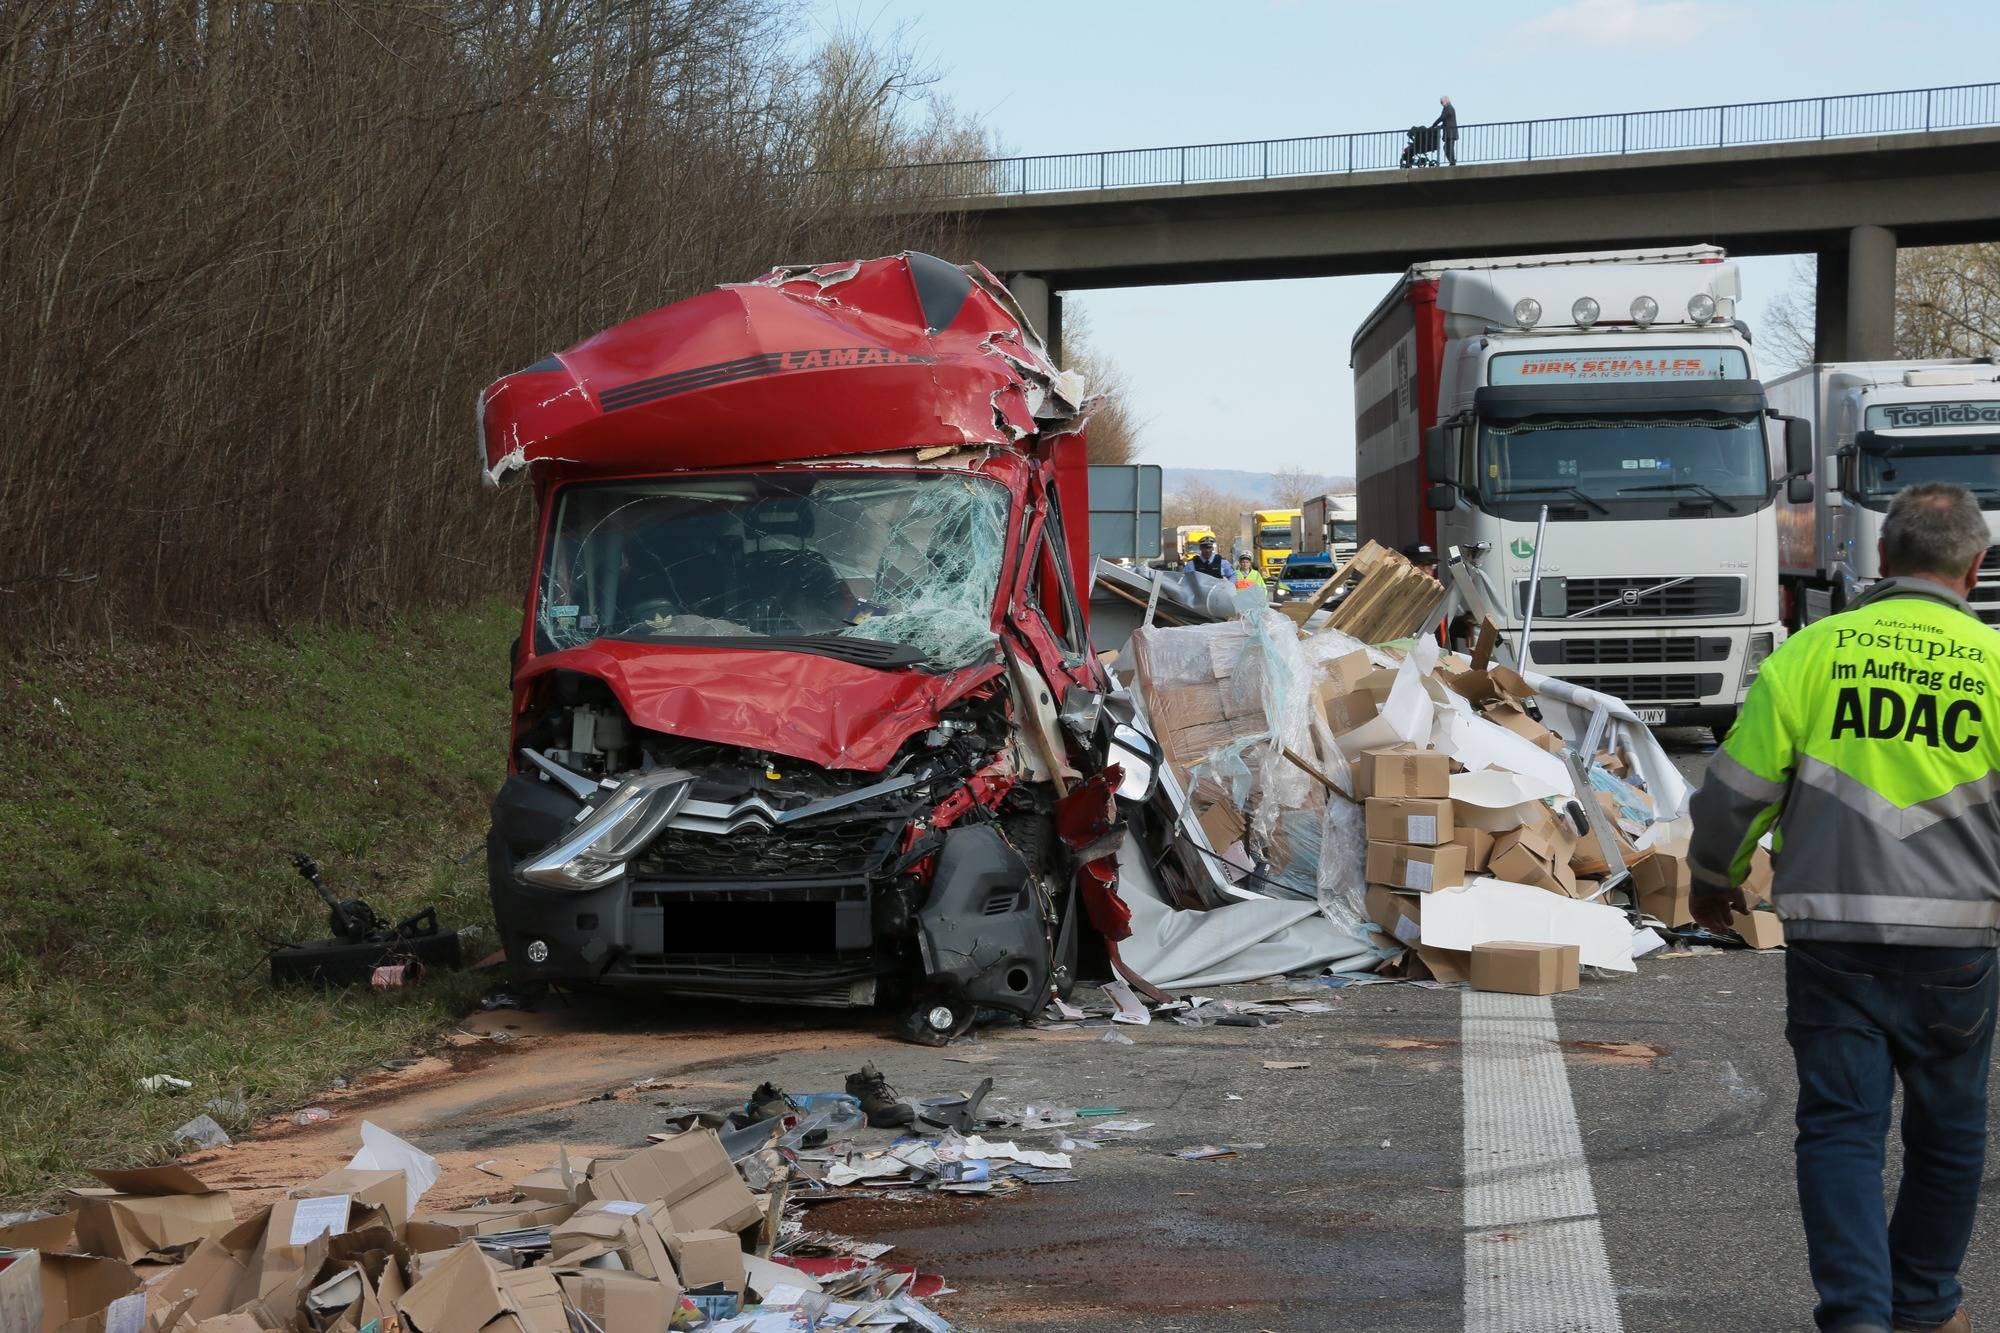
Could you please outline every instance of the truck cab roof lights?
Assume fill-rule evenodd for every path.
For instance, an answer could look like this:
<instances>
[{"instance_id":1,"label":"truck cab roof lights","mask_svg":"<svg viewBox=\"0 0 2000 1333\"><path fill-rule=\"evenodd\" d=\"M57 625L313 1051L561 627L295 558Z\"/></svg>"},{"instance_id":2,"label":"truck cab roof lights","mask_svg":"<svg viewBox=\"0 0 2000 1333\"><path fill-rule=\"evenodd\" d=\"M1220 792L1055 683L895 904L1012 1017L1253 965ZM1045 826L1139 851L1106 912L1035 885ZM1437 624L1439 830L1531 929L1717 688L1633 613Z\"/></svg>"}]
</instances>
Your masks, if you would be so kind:
<instances>
[{"instance_id":1,"label":"truck cab roof lights","mask_svg":"<svg viewBox=\"0 0 2000 1333\"><path fill-rule=\"evenodd\" d=\"M1524 329L1532 329L1541 320L1542 308L1539 302L1532 298L1523 298L1514 304L1512 312L1516 323Z\"/></svg>"},{"instance_id":2,"label":"truck cab roof lights","mask_svg":"<svg viewBox=\"0 0 2000 1333\"><path fill-rule=\"evenodd\" d=\"M1594 298L1584 296L1578 298L1572 305L1571 310L1572 320L1579 328L1588 329L1596 322L1600 313L1600 305Z\"/></svg>"},{"instance_id":3,"label":"truck cab roof lights","mask_svg":"<svg viewBox=\"0 0 2000 1333\"><path fill-rule=\"evenodd\" d=\"M1686 309L1690 322L1697 324L1707 324L1714 318L1717 309L1715 298L1706 293L1698 292L1689 297Z\"/></svg>"},{"instance_id":4,"label":"truck cab roof lights","mask_svg":"<svg viewBox=\"0 0 2000 1333\"><path fill-rule=\"evenodd\" d=\"M1657 317L1659 312L1658 302L1649 295L1641 295L1633 299L1630 308L1632 323L1643 329L1651 325Z\"/></svg>"}]
</instances>

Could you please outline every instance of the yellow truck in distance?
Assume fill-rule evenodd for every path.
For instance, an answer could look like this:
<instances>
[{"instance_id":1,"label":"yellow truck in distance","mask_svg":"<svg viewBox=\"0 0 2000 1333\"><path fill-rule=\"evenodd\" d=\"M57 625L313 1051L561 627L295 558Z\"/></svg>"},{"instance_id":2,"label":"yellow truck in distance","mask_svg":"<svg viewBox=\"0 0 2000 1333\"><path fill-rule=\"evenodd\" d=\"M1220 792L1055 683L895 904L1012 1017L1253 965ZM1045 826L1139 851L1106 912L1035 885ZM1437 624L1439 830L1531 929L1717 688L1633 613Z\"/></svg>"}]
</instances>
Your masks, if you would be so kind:
<instances>
[{"instance_id":1,"label":"yellow truck in distance","mask_svg":"<svg viewBox=\"0 0 2000 1333\"><path fill-rule=\"evenodd\" d=\"M1235 554L1252 551L1259 571L1268 582L1276 578L1293 549L1293 520L1302 516L1299 508L1283 509L1260 509L1240 514Z\"/></svg>"}]
</instances>

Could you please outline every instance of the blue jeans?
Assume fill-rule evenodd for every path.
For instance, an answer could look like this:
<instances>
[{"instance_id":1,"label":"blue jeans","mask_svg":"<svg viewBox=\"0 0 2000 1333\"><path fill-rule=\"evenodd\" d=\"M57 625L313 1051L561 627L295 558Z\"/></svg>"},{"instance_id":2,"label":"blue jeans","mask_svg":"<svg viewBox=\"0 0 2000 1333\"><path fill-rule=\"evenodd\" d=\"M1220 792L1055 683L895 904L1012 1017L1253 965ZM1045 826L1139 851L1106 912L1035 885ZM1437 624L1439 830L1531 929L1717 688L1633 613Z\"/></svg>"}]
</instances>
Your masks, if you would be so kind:
<instances>
[{"instance_id":1,"label":"blue jeans","mask_svg":"<svg viewBox=\"0 0 2000 1333\"><path fill-rule=\"evenodd\" d=\"M1787 956L1787 1037L1795 1052L1799 1084L1796 1148L1798 1188L1821 1330L1929 1329L1948 1321L1960 1304L1959 1268L1971 1238L1985 1155L1988 1068L2000 989L1993 950L1794 941ZM1893 1217L1884 1218L1884 1148L1896 1078L1904 1085L1903 1172Z\"/></svg>"}]
</instances>

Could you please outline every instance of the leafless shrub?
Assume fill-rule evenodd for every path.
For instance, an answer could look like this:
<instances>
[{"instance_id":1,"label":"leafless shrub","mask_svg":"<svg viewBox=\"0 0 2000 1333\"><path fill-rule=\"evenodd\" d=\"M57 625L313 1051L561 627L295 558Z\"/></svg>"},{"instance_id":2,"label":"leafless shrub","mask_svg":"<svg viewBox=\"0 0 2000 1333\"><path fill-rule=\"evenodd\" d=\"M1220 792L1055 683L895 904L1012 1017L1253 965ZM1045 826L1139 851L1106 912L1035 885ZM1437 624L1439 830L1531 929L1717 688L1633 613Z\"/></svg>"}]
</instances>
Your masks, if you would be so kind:
<instances>
[{"instance_id":1,"label":"leafless shrub","mask_svg":"<svg viewBox=\"0 0 2000 1333\"><path fill-rule=\"evenodd\" d=\"M0 514L0 648L123 629L325 617L346 620L513 589L524 552L523 492L498 499L475 484L472 410L483 383L618 320L773 263L953 245L950 218L872 206L886 201L821 168L965 157L978 138L929 95L922 74L895 45L839 36L812 60L793 59L779 0L19 0L0 14Z\"/></svg>"}]
</instances>

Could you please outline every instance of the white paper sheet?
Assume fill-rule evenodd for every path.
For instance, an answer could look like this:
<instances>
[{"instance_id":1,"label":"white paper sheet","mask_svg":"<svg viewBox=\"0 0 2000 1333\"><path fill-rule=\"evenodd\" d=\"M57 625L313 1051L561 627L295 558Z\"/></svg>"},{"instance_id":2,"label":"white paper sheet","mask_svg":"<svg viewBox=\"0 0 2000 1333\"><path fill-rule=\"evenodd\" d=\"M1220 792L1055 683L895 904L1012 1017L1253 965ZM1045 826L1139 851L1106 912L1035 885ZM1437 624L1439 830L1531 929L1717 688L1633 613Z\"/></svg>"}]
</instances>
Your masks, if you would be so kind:
<instances>
[{"instance_id":1,"label":"white paper sheet","mask_svg":"<svg viewBox=\"0 0 2000 1333\"><path fill-rule=\"evenodd\" d=\"M379 1171L401 1171L405 1176L408 1212L415 1214L419 1200L438 1180L442 1171L437 1160L387 1130L364 1120L360 1130L362 1146L348 1163L349 1169Z\"/></svg>"},{"instance_id":2,"label":"white paper sheet","mask_svg":"<svg viewBox=\"0 0 2000 1333\"><path fill-rule=\"evenodd\" d=\"M1482 876L1465 885L1433 892L1424 897L1420 941L1430 947L1466 951L1479 944L1498 940L1578 945L1582 965L1624 972L1637 971L1632 957L1632 929L1623 911L1600 904L1578 901L1532 886Z\"/></svg>"},{"instance_id":3,"label":"white paper sheet","mask_svg":"<svg viewBox=\"0 0 2000 1333\"><path fill-rule=\"evenodd\" d=\"M1534 816L1531 806L1544 798L1563 794L1544 779L1495 769L1451 775L1449 791L1455 806L1455 824L1497 833L1514 829Z\"/></svg>"},{"instance_id":4,"label":"white paper sheet","mask_svg":"<svg viewBox=\"0 0 2000 1333\"><path fill-rule=\"evenodd\" d=\"M338 1234L346 1230L352 1198L346 1194L301 1199L297 1201L287 1241L290 1246L305 1246L321 1234Z\"/></svg>"},{"instance_id":5,"label":"white paper sheet","mask_svg":"<svg viewBox=\"0 0 2000 1333\"><path fill-rule=\"evenodd\" d=\"M1496 769L1538 780L1552 788L1552 794L1573 798L1576 788L1562 759L1472 711L1469 702L1455 697L1451 708L1439 711L1432 746L1457 760L1469 771Z\"/></svg>"},{"instance_id":6,"label":"white paper sheet","mask_svg":"<svg viewBox=\"0 0 2000 1333\"><path fill-rule=\"evenodd\" d=\"M1150 1013L1127 984L1121 980L1114 980L1105 984L1100 988L1113 1003L1116 1009L1111 1018L1114 1022L1138 1025L1149 1025L1151 1021Z\"/></svg>"}]
</instances>

